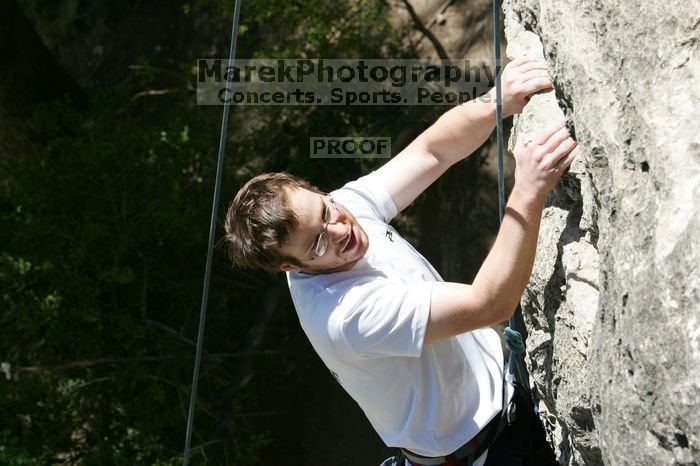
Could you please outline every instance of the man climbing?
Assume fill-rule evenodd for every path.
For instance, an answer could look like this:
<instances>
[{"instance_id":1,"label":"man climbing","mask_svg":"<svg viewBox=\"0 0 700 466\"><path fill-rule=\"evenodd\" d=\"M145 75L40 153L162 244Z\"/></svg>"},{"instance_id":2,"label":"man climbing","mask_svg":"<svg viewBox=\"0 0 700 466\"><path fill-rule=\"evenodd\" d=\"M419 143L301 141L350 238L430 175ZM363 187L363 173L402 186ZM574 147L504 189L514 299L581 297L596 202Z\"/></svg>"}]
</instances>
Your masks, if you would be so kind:
<instances>
[{"instance_id":1,"label":"man climbing","mask_svg":"<svg viewBox=\"0 0 700 466\"><path fill-rule=\"evenodd\" d=\"M401 448L402 454L384 464L408 465L494 465L557 464L551 453L544 457L534 452L547 446L527 395L503 382L503 354L497 333L488 327L510 318L531 275L544 199L570 164L579 150L560 122L525 144L520 141L515 147L516 177L500 230L491 250L471 285L444 282L430 264L388 224L391 220L449 168L484 144L495 125L496 115L494 98L473 100L449 110L399 154L377 170L327 195L304 181L284 173L263 174L249 181L238 193L229 207L225 224L232 260L239 266L285 271L300 322L315 350L348 393L356 400L386 445ZM531 94L551 89L545 61L522 57L505 66L502 77L502 101L504 117L521 112ZM502 415L504 395L517 406L515 417Z\"/></svg>"}]
</instances>

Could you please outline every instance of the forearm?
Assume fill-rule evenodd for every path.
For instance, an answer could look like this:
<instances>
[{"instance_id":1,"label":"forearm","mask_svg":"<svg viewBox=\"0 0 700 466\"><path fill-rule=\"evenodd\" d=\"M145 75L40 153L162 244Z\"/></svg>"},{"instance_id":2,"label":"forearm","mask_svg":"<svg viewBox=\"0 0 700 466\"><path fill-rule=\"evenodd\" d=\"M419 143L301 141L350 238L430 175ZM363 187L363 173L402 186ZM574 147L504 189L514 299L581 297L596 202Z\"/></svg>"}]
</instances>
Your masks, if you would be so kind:
<instances>
[{"instance_id":1,"label":"forearm","mask_svg":"<svg viewBox=\"0 0 700 466\"><path fill-rule=\"evenodd\" d=\"M453 164L471 154L485 142L495 127L496 119L495 104L484 99L475 99L453 108L444 114L429 128L419 137L422 143L433 156L441 163Z\"/></svg>"},{"instance_id":2,"label":"forearm","mask_svg":"<svg viewBox=\"0 0 700 466\"><path fill-rule=\"evenodd\" d=\"M530 277L535 257L539 229L543 206L543 200L519 189L517 182L507 204L503 221L493 246L477 275L473 283L474 292L484 304L484 308L501 316L502 320L509 318L517 306Z\"/></svg>"},{"instance_id":3,"label":"forearm","mask_svg":"<svg viewBox=\"0 0 700 466\"><path fill-rule=\"evenodd\" d=\"M472 285L442 282L434 284L431 299L431 308L424 342L428 344L469 331L491 325L509 318L519 303L522 293L530 278L536 252L540 222L545 198L577 155L576 145L565 130L564 123L560 123L537 135L527 147L519 138L513 153L516 163L516 182L507 204L504 219L493 246L477 275Z\"/></svg>"},{"instance_id":4,"label":"forearm","mask_svg":"<svg viewBox=\"0 0 700 466\"><path fill-rule=\"evenodd\" d=\"M434 156L438 163L451 165L471 154L484 143L495 127L496 119L495 89L491 89L483 98L477 98L448 111L430 128L419 137L429 153ZM501 103L504 117L520 113L533 93L551 89L551 83L548 77L546 61L521 56L504 67L502 75Z\"/></svg>"}]
</instances>

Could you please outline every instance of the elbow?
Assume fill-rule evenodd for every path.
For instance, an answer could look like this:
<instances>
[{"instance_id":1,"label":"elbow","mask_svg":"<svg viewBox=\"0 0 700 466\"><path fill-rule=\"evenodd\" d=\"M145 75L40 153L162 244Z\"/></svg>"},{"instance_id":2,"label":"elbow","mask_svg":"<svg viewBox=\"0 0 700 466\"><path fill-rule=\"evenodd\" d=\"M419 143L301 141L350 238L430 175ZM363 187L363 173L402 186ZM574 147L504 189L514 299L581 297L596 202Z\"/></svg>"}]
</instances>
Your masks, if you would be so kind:
<instances>
[{"instance_id":1,"label":"elbow","mask_svg":"<svg viewBox=\"0 0 700 466\"><path fill-rule=\"evenodd\" d=\"M520 301L520 296L515 297L506 295L505 293L498 293L483 297L480 301L481 303L480 308L489 314L489 319L492 325L498 323L505 321L511 318L517 308Z\"/></svg>"},{"instance_id":2,"label":"elbow","mask_svg":"<svg viewBox=\"0 0 700 466\"><path fill-rule=\"evenodd\" d=\"M518 302L505 304L498 308L499 310L499 323L510 319L513 315L520 301L516 301Z\"/></svg>"}]
</instances>

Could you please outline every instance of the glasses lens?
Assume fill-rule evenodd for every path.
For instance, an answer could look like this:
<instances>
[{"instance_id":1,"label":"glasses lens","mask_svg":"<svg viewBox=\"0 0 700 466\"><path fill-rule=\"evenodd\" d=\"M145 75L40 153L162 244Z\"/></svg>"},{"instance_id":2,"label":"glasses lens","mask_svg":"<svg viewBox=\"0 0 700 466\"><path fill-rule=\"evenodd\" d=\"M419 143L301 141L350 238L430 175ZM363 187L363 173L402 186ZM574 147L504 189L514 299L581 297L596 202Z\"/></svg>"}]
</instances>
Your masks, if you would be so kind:
<instances>
[{"instance_id":1,"label":"glasses lens","mask_svg":"<svg viewBox=\"0 0 700 466\"><path fill-rule=\"evenodd\" d=\"M318 241L315 252L316 256L318 257L322 256L325 252L327 248L328 244L328 236L326 232L325 231L321 233L321 234Z\"/></svg>"}]
</instances>

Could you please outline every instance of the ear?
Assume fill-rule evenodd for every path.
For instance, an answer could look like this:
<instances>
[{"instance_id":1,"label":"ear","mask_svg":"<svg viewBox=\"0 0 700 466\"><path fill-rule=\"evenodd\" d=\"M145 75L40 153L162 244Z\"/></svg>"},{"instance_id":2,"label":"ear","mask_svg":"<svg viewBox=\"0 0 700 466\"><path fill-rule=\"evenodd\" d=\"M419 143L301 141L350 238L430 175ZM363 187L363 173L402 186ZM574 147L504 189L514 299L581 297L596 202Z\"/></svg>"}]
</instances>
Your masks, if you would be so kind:
<instances>
[{"instance_id":1,"label":"ear","mask_svg":"<svg viewBox=\"0 0 700 466\"><path fill-rule=\"evenodd\" d=\"M283 263L279 266L279 270L285 272L299 272L300 268L296 266L292 265L288 263Z\"/></svg>"}]
</instances>

